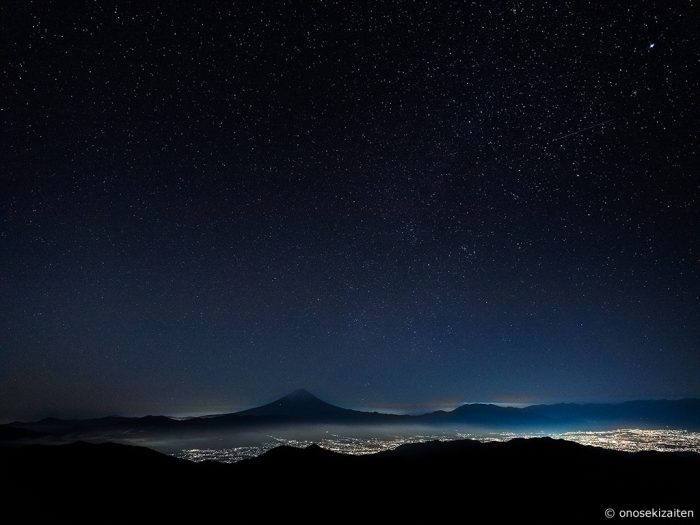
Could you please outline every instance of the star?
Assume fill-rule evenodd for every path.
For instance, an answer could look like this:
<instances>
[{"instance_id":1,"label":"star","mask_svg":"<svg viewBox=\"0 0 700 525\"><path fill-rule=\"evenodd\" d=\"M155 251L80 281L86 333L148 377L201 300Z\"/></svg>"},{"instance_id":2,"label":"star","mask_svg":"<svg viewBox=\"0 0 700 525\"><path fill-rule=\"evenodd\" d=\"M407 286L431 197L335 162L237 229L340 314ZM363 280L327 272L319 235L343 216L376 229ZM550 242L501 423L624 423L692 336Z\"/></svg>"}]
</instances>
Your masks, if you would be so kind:
<instances>
[{"instance_id":1,"label":"star","mask_svg":"<svg viewBox=\"0 0 700 525\"><path fill-rule=\"evenodd\" d=\"M48 9L40 2L5 2L1 23L4 47L0 196L0 335L0 419L128 413L186 413L190 407L234 407L284 391L287 385L303 386L346 402L424 401L425 397L496 399L516 390L538 400L566 401L674 395L700 397L697 315L700 202L696 152L686 145L695 128L692 53L694 8L687 2L655 2L644 16L630 17L627 4L584 2L573 13L563 5L509 2L504 12L475 3L418 1L390 3L325 2L219 6L211 2L185 9L118 4L118 8ZM595 42L591 29L606 28Z\"/></svg>"}]
</instances>

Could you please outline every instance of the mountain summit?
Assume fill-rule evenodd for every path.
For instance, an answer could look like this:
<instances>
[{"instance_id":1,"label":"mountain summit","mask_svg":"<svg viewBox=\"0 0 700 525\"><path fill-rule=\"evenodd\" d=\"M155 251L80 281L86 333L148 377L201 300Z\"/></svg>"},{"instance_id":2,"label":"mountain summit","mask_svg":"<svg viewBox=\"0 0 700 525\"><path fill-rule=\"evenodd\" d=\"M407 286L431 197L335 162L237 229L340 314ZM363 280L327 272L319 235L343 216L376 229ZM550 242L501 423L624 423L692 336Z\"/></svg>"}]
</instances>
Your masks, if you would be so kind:
<instances>
[{"instance_id":1,"label":"mountain summit","mask_svg":"<svg viewBox=\"0 0 700 525\"><path fill-rule=\"evenodd\" d=\"M326 418L341 418L358 414L355 411L338 407L325 402L304 389L299 389L277 400L265 405L240 412L236 415L255 416L282 417L311 419Z\"/></svg>"}]
</instances>

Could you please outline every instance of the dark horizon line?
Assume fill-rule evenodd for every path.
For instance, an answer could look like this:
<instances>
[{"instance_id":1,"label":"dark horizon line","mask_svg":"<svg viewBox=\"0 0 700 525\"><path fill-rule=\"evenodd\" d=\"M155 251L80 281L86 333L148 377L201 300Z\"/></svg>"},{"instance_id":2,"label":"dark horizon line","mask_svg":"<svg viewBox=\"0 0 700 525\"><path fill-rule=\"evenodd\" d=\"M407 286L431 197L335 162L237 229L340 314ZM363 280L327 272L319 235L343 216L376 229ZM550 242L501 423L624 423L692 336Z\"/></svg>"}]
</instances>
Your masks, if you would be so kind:
<instances>
[{"instance_id":1,"label":"dark horizon line","mask_svg":"<svg viewBox=\"0 0 700 525\"><path fill-rule=\"evenodd\" d=\"M115 418L130 419L139 419L149 417L163 417L174 420L183 420L239 414L243 412L278 402L296 394L305 393L322 402L337 408L366 413L377 413L407 417L417 417L440 412L450 413L463 406L493 406L521 410L533 407L570 405L574 406L599 405L619 405L638 402L665 401L700 401L700 396L663 397L657 398L637 398L618 401L597 401L583 402L569 401L545 403L534 403L530 404L497 402L467 402L459 404L451 409L435 409L411 413L385 412L368 407L356 408L349 408L327 402L304 388L299 388L266 403L258 404L228 412L218 412L186 416L175 416L149 413L140 415L127 416L114 414L92 417L65 417L47 416L31 421L18 420L8 421L0 421L0 424L19 424L34 423L46 420L75 421L86 421Z\"/></svg>"}]
</instances>

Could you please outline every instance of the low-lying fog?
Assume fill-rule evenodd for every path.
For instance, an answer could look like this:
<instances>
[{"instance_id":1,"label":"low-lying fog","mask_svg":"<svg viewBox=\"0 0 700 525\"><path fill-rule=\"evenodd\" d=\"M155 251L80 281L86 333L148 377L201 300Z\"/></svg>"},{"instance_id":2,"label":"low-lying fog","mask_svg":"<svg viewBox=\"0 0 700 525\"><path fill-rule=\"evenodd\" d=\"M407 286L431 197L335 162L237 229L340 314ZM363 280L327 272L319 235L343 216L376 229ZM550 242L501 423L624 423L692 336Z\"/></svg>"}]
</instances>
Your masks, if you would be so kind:
<instances>
[{"instance_id":1,"label":"low-lying fog","mask_svg":"<svg viewBox=\"0 0 700 525\"><path fill-rule=\"evenodd\" d=\"M168 454L195 461L212 460L231 462L257 456L277 446L307 446L314 443L333 451L354 454L367 454L395 448L402 444L435 440L476 439L482 441L501 441L519 437L539 437L548 436L565 439L583 444L630 451L648 450L675 451L700 451L700 432L668 429L640 429L624 428L601 430L559 430L555 432L535 430L506 431L499 429L468 427L456 427L377 425L366 426L313 424L307 425L268 427L264 429L200 432L174 437L170 435L143 435L103 436L104 440L116 441L149 447Z\"/></svg>"}]
</instances>

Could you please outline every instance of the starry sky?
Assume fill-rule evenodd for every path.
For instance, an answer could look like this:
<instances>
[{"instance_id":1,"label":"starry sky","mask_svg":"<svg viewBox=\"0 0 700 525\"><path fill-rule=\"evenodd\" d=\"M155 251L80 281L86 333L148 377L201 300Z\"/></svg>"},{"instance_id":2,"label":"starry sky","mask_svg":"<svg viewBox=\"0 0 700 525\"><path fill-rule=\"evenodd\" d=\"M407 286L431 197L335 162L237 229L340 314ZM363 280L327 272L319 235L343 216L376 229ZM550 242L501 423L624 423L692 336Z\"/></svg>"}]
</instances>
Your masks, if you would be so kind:
<instances>
[{"instance_id":1,"label":"starry sky","mask_svg":"<svg viewBox=\"0 0 700 525\"><path fill-rule=\"evenodd\" d=\"M11 0L0 3L1 64L0 125L0 419L159 413L176 415L228 411L268 401L300 386L343 406L403 410L449 407L468 400L522 403L700 396L700 175L698 169L699 9L695 2L457 2L312 0L237 2L68 2Z\"/></svg>"}]
</instances>

